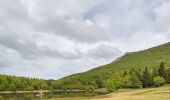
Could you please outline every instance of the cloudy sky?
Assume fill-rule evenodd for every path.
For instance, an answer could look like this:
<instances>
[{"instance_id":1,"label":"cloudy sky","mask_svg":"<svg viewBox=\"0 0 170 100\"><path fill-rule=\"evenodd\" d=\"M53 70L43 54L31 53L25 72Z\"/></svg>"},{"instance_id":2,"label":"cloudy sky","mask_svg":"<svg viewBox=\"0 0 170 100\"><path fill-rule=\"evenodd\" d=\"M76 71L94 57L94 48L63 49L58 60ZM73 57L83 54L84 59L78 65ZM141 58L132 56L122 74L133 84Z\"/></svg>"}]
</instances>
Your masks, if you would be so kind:
<instances>
[{"instance_id":1,"label":"cloudy sky","mask_svg":"<svg viewBox=\"0 0 170 100\"><path fill-rule=\"evenodd\" d=\"M75 73L82 72L107 63L124 54L125 52L142 50L151 47L170 41L170 0L0 0L0 74L35 77L47 79L56 79Z\"/></svg>"}]
</instances>

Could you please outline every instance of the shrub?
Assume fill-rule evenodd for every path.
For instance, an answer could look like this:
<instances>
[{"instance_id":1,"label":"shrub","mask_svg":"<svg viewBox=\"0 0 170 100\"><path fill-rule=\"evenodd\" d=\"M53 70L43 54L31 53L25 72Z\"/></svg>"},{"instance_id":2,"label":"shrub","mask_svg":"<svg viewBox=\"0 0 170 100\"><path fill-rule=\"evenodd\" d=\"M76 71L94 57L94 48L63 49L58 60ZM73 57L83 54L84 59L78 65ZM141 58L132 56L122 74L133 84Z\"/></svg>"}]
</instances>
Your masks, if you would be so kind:
<instances>
[{"instance_id":1,"label":"shrub","mask_svg":"<svg viewBox=\"0 0 170 100\"><path fill-rule=\"evenodd\" d=\"M8 90L12 91L16 91L16 87L15 84L11 83L13 84L10 84Z\"/></svg>"},{"instance_id":2,"label":"shrub","mask_svg":"<svg viewBox=\"0 0 170 100\"><path fill-rule=\"evenodd\" d=\"M104 83L104 84L106 88L109 92L112 92L122 87L122 79L119 74L115 74L115 77L111 79L106 80Z\"/></svg>"},{"instance_id":3,"label":"shrub","mask_svg":"<svg viewBox=\"0 0 170 100\"><path fill-rule=\"evenodd\" d=\"M165 84L166 82L166 81L163 77L157 76L158 77L154 77L153 81L154 85L158 87L159 86L161 86Z\"/></svg>"}]
</instances>

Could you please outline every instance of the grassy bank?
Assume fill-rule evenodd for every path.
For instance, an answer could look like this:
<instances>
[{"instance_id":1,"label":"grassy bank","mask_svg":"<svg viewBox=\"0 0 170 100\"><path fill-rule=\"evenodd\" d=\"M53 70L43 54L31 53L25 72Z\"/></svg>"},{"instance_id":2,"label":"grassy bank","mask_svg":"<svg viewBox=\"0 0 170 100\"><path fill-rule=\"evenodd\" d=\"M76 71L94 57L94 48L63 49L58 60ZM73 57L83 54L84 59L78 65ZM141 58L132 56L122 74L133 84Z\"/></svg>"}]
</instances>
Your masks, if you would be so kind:
<instances>
[{"instance_id":1,"label":"grassy bank","mask_svg":"<svg viewBox=\"0 0 170 100\"><path fill-rule=\"evenodd\" d=\"M121 89L116 92L106 95L101 96L89 97L82 97L66 98L54 98L51 100L81 100L79 99L84 100L170 100L170 87L169 85L165 85L167 86L164 86L156 88L152 88L138 89Z\"/></svg>"}]
</instances>

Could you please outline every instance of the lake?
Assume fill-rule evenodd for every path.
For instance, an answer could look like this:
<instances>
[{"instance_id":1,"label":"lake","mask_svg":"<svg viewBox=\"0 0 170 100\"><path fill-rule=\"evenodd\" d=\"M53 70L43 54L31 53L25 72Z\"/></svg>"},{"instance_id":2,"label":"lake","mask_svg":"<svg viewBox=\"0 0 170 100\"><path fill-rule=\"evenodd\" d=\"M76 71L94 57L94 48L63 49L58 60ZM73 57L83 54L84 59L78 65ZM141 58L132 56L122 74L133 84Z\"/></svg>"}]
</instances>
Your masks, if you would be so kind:
<instances>
[{"instance_id":1,"label":"lake","mask_svg":"<svg viewBox=\"0 0 170 100\"><path fill-rule=\"evenodd\" d=\"M57 98L55 99L59 98L63 98L76 97L87 97L99 95L101 95L104 93L101 93L93 91L83 91L79 92L55 92L47 93L43 93L43 96L42 97L38 96L37 97L37 93L16 93L4 94L0 94L0 100L35 100L48 99Z\"/></svg>"}]
</instances>

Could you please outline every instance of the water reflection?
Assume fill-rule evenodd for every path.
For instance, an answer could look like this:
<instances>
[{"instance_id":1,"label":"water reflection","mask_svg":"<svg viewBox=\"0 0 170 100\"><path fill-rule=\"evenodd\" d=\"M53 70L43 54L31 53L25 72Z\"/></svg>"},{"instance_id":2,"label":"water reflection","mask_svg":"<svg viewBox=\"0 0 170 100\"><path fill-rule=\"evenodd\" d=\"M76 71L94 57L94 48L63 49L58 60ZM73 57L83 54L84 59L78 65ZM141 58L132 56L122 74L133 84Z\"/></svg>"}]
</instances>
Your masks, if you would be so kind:
<instances>
[{"instance_id":1,"label":"water reflection","mask_svg":"<svg viewBox=\"0 0 170 100\"><path fill-rule=\"evenodd\" d=\"M79 96L83 97L92 96L99 95L99 93L92 91L85 91L87 92L83 91L85 92L55 92L47 93L43 93L43 95L42 95L35 93L22 93L16 94L18 93L8 94L0 94L0 100L39 100L48 99L57 98L55 99L59 98L74 97L81 97Z\"/></svg>"}]
</instances>

